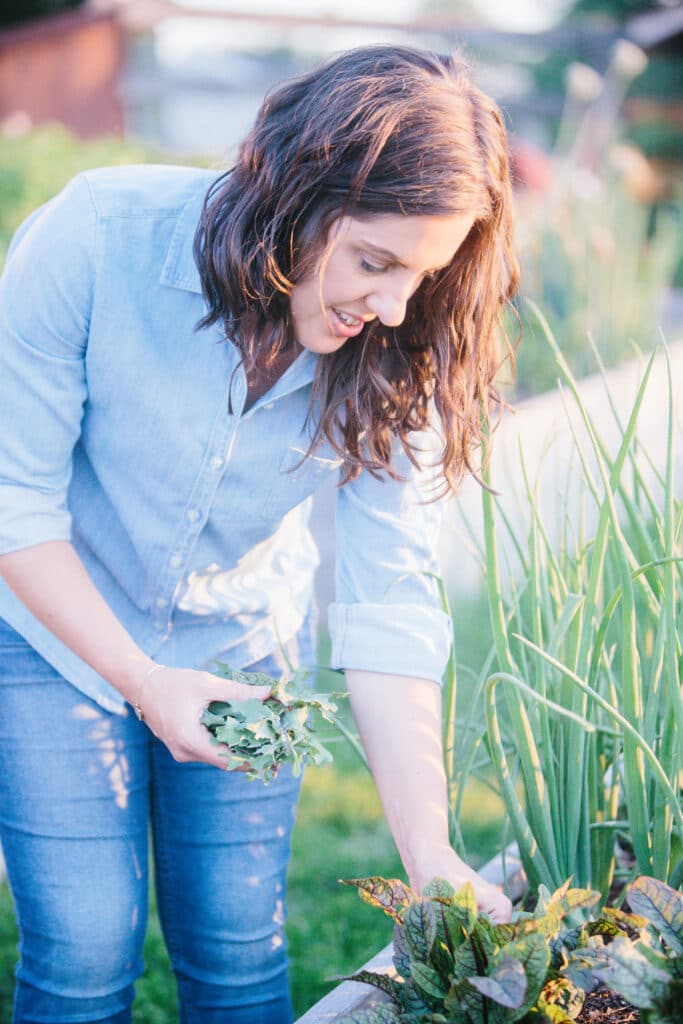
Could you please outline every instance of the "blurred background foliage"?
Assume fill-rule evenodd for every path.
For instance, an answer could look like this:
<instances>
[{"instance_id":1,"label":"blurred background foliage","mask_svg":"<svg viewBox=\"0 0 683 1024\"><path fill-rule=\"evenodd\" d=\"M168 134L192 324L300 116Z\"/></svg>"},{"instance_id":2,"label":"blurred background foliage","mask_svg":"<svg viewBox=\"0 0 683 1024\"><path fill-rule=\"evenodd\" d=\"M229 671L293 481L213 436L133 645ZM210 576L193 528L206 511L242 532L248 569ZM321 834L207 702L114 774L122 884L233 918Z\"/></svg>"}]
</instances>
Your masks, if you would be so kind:
<instances>
[{"instance_id":1,"label":"blurred background foliage","mask_svg":"<svg viewBox=\"0 0 683 1024\"><path fill-rule=\"evenodd\" d=\"M513 396L517 398L551 389L556 382L556 369L546 344L539 343L537 322L524 300L529 297L542 308L572 372L580 377L597 369L588 339L593 338L607 367L661 342L662 330L677 330L676 317L672 312L673 288L683 282L682 244L683 198L676 164L650 159L626 137L623 108L632 83L648 69L645 52L626 40L616 41L603 74L576 60L565 68L565 96L551 153L527 157L536 165L517 195L517 248L522 265L522 286L516 306L523 327Z\"/></svg>"}]
</instances>

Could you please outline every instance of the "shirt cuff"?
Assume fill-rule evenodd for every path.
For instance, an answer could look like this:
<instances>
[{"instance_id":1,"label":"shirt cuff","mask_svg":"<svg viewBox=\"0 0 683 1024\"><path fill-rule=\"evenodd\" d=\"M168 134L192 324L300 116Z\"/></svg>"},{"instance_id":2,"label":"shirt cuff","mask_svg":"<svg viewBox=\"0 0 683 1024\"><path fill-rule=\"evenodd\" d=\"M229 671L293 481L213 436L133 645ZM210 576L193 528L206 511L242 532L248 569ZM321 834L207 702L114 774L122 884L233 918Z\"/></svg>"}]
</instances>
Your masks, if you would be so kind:
<instances>
[{"instance_id":1,"label":"shirt cuff","mask_svg":"<svg viewBox=\"0 0 683 1024\"><path fill-rule=\"evenodd\" d=\"M71 540L71 516L61 495L51 498L47 498L24 487L12 486L1 486L0 494L0 554L6 554L49 541Z\"/></svg>"},{"instance_id":2,"label":"shirt cuff","mask_svg":"<svg viewBox=\"0 0 683 1024\"><path fill-rule=\"evenodd\" d=\"M332 643L331 667L335 669L354 669L427 679L441 684L450 649L452 632L451 620L441 609L416 604L351 604L333 603L329 608L328 617Z\"/></svg>"}]
</instances>

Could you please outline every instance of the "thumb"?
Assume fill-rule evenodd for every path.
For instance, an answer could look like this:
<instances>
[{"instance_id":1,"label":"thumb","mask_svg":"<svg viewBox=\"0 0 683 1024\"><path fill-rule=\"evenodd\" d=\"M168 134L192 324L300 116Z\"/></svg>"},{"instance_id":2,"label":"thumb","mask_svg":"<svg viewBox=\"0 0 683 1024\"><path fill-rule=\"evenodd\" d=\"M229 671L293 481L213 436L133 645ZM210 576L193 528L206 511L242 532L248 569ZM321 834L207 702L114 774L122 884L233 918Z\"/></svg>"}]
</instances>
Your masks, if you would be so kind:
<instances>
[{"instance_id":1,"label":"thumb","mask_svg":"<svg viewBox=\"0 0 683 1024\"><path fill-rule=\"evenodd\" d=\"M210 699L225 701L255 699L265 700L272 692L272 687L265 685L251 685L233 680L229 678L219 678L211 675L212 684L209 693Z\"/></svg>"}]
</instances>

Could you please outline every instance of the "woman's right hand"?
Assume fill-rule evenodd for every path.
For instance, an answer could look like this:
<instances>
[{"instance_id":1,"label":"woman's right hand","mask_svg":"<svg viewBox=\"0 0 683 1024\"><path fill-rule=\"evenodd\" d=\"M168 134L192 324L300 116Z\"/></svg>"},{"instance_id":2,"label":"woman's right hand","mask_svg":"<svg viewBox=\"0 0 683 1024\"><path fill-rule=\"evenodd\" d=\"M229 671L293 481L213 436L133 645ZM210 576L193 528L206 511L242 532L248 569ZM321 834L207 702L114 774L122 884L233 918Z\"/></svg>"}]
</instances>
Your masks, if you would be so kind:
<instances>
[{"instance_id":1,"label":"woman's right hand","mask_svg":"<svg viewBox=\"0 0 683 1024\"><path fill-rule=\"evenodd\" d=\"M151 671L148 664L141 676L138 700L144 721L158 739L165 744L177 762L204 762L225 769L227 760L220 756L221 745L214 742L209 731L200 721L203 710L213 701L235 702L255 698L263 700L272 692L268 686L253 686L217 676L205 671L162 666Z\"/></svg>"}]
</instances>

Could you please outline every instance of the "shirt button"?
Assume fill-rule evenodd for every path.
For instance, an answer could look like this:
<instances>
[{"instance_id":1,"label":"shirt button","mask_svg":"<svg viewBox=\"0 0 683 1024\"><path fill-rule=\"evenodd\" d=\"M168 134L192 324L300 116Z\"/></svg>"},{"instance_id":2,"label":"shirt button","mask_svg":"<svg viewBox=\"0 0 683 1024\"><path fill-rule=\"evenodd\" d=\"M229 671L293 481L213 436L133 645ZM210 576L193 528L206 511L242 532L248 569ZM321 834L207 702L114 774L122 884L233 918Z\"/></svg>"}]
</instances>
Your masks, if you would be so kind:
<instances>
[{"instance_id":1,"label":"shirt button","mask_svg":"<svg viewBox=\"0 0 683 1024\"><path fill-rule=\"evenodd\" d=\"M262 408L265 410L271 410L273 407L274 403L273 402L269 402L264 404Z\"/></svg>"},{"instance_id":2,"label":"shirt button","mask_svg":"<svg viewBox=\"0 0 683 1024\"><path fill-rule=\"evenodd\" d=\"M158 608L164 608L168 606L168 600L163 597L158 597L155 603Z\"/></svg>"},{"instance_id":3,"label":"shirt button","mask_svg":"<svg viewBox=\"0 0 683 1024\"><path fill-rule=\"evenodd\" d=\"M186 519L190 522L195 522L199 519L200 513L197 508L191 507L186 512Z\"/></svg>"},{"instance_id":4,"label":"shirt button","mask_svg":"<svg viewBox=\"0 0 683 1024\"><path fill-rule=\"evenodd\" d=\"M216 456L211 459L210 465L213 470L218 470L223 466L223 460L220 456Z\"/></svg>"},{"instance_id":5,"label":"shirt button","mask_svg":"<svg viewBox=\"0 0 683 1024\"><path fill-rule=\"evenodd\" d=\"M182 557L179 553L175 553L169 558L169 563L172 568L179 568L182 563Z\"/></svg>"}]
</instances>

